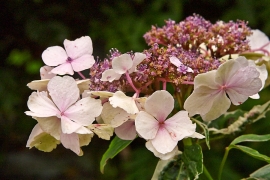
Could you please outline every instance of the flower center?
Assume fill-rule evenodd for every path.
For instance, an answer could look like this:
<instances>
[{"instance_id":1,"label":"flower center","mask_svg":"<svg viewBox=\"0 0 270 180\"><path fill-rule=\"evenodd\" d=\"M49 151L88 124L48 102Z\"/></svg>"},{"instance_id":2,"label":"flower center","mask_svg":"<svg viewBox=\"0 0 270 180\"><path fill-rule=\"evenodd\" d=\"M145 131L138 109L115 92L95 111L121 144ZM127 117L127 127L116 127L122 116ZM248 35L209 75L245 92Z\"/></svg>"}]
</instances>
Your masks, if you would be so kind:
<instances>
[{"instance_id":1,"label":"flower center","mask_svg":"<svg viewBox=\"0 0 270 180\"><path fill-rule=\"evenodd\" d=\"M70 63L74 60L73 59L72 60L69 56L66 61Z\"/></svg>"}]
</instances>

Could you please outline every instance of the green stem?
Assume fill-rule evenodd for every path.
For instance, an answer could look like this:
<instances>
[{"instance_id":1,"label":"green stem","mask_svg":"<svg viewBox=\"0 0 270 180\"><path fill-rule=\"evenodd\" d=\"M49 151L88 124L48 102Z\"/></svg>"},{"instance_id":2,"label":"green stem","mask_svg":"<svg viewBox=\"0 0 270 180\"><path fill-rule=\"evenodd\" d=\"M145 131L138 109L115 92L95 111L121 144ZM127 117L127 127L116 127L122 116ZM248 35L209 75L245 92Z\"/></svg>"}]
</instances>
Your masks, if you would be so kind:
<instances>
[{"instance_id":1,"label":"green stem","mask_svg":"<svg viewBox=\"0 0 270 180\"><path fill-rule=\"evenodd\" d=\"M183 109L182 101L181 100L180 93L175 93L176 97L177 100L179 105L180 109Z\"/></svg>"},{"instance_id":2,"label":"green stem","mask_svg":"<svg viewBox=\"0 0 270 180\"><path fill-rule=\"evenodd\" d=\"M218 180L221 180L221 177L224 166L227 159L230 148L228 147L225 148L225 153L222 160L219 170L218 175Z\"/></svg>"},{"instance_id":3,"label":"green stem","mask_svg":"<svg viewBox=\"0 0 270 180\"><path fill-rule=\"evenodd\" d=\"M203 167L203 171L205 175L209 180L213 180L212 176L211 175L205 166L204 164Z\"/></svg>"}]
</instances>

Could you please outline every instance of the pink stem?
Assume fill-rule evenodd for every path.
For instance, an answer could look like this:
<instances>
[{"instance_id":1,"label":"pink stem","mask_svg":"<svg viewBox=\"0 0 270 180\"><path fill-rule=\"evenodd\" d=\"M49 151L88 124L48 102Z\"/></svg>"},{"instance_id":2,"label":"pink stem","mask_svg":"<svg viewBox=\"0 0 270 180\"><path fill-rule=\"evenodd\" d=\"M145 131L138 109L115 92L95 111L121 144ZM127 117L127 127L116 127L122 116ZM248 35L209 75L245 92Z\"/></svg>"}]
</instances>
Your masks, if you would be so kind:
<instances>
[{"instance_id":1,"label":"pink stem","mask_svg":"<svg viewBox=\"0 0 270 180\"><path fill-rule=\"evenodd\" d=\"M86 79L84 75L80 72L76 72L84 79Z\"/></svg>"},{"instance_id":2,"label":"pink stem","mask_svg":"<svg viewBox=\"0 0 270 180\"><path fill-rule=\"evenodd\" d=\"M125 74L129 84L130 84L133 89L137 95L138 96L139 96L140 90L139 90L135 87L131 78L129 75L128 71L127 70Z\"/></svg>"}]
</instances>

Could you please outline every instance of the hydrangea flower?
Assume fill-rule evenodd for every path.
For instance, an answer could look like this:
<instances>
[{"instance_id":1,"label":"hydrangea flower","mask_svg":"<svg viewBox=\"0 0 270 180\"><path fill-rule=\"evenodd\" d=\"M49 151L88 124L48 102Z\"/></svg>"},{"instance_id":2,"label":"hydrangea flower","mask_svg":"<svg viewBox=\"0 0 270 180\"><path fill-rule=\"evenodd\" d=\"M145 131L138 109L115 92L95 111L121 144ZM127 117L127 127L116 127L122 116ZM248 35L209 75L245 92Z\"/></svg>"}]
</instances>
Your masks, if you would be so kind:
<instances>
[{"instance_id":1,"label":"hydrangea flower","mask_svg":"<svg viewBox=\"0 0 270 180\"><path fill-rule=\"evenodd\" d=\"M251 66L248 61L245 57L238 57L237 59L233 59L226 62L220 66L217 70L213 70L206 73L200 74L195 77L194 84L194 90L192 94L187 98L184 104L184 108L188 111L190 116L192 116L196 114L200 114L204 121L210 121L215 119L226 112L229 109L231 102L235 105L239 105L248 99L248 97L255 94L259 92L259 91L262 86L262 82L260 78L259 79L260 74L253 65Z\"/></svg>"},{"instance_id":2,"label":"hydrangea flower","mask_svg":"<svg viewBox=\"0 0 270 180\"><path fill-rule=\"evenodd\" d=\"M101 80L103 81L107 81L112 82L112 81L120 79L121 76L127 72L130 74L136 71L136 66L143 61L146 57L146 55L142 53L134 53L134 57L132 58L130 54L123 54L117 57L115 57L112 61L112 69L109 69L103 72Z\"/></svg>"},{"instance_id":3,"label":"hydrangea flower","mask_svg":"<svg viewBox=\"0 0 270 180\"><path fill-rule=\"evenodd\" d=\"M73 75L75 70L75 72L79 72L86 69L91 68L95 62L94 58L92 55L93 50L91 37L87 36L85 36L80 38L73 41L65 40L64 41L65 51L62 47L58 46L53 46L46 49L42 54L42 58L45 64L49 66L58 66L51 70L51 73L62 75L67 74Z\"/></svg>"},{"instance_id":4,"label":"hydrangea flower","mask_svg":"<svg viewBox=\"0 0 270 180\"><path fill-rule=\"evenodd\" d=\"M249 40L249 44L251 48L252 51L259 52L263 52L265 54L269 55L270 51L270 42L268 37L261 31L257 29L256 30L252 30L252 35L249 36L248 35L247 40Z\"/></svg>"},{"instance_id":5,"label":"hydrangea flower","mask_svg":"<svg viewBox=\"0 0 270 180\"><path fill-rule=\"evenodd\" d=\"M51 135L56 139L61 141L64 146L78 154L80 153L80 146L79 141L78 134L92 134L92 132L84 126L90 125L95 119L95 117L99 116L102 110L101 101L90 97L87 97L79 100L80 95L79 90L75 81L72 77L66 76L62 77L56 76L49 81L47 89L49 90L50 99L46 91L38 92L33 92L30 96L27 104L30 110L25 112L28 116L33 116L38 122L43 131Z\"/></svg>"},{"instance_id":6,"label":"hydrangea flower","mask_svg":"<svg viewBox=\"0 0 270 180\"><path fill-rule=\"evenodd\" d=\"M192 124L192 122L188 116L188 111L180 111L168 119L166 120L168 116L174 108L174 100L170 93L164 90L154 92L151 96L149 96L145 103L145 111L140 111L135 119L135 125L136 129L140 136L147 140L151 142L156 151L160 153L165 154L173 151L179 141L187 137L192 137L195 132L196 124ZM203 137L202 135L198 135L199 139Z\"/></svg>"}]
</instances>

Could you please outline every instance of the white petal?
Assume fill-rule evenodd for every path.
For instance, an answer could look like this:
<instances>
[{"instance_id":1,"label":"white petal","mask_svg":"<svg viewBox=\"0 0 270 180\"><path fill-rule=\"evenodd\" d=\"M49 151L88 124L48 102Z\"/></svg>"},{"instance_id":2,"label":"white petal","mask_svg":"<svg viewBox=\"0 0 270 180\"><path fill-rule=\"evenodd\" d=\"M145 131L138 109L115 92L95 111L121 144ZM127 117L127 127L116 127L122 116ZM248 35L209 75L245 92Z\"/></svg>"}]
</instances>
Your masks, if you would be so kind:
<instances>
[{"instance_id":1,"label":"white petal","mask_svg":"<svg viewBox=\"0 0 270 180\"><path fill-rule=\"evenodd\" d=\"M194 89L198 88L200 86L206 86L212 89L218 89L220 85L215 82L215 78L217 70L213 70L211 71L197 75L194 80Z\"/></svg>"},{"instance_id":2,"label":"white petal","mask_svg":"<svg viewBox=\"0 0 270 180\"><path fill-rule=\"evenodd\" d=\"M252 35L247 37L247 40L251 41L249 43L250 47L251 45L251 50L255 49L259 49L260 48L266 44L269 43L269 38L261 31L257 29L256 30L252 30ZM270 46L270 45L269 44L266 48L269 52Z\"/></svg>"},{"instance_id":3,"label":"white petal","mask_svg":"<svg viewBox=\"0 0 270 180\"><path fill-rule=\"evenodd\" d=\"M194 134L196 128L196 124L192 124L192 122L188 116L188 112L186 111L180 111L173 116L165 121L164 126L166 128L170 135L173 140L178 141L182 140L183 138L191 136L193 134Z\"/></svg>"},{"instance_id":4,"label":"white petal","mask_svg":"<svg viewBox=\"0 0 270 180\"><path fill-rule=\"evenodd\" d=\"M50 116L52 117L35 117L35 118L38 122L42 130L47 133L54 137L55 139L60 140L61 128L61 121L58 117L54 116Z\"/></svg>"},{"instance_id":5,"label":"white petal","mask_svg":"<svg viewBox=\"0 0 270 180\"><path fill-rule=\"evenodd\" d=\"M61 142L64 147L71 150L78 155L80 154L81 148L80 150L79 138L77 134L75 133L70 134L66 134L62 133L61 136Z\"/></svg>"},{"instance_id":6,"label":"white petal","mask_svg":"<svg viewBox=\"0 0 270 180\"><path fill-rule=\"evenodd\" d=\"M86 54L92 55L93 50L92 41L90 37L88 36L84 36L82 37L77 39L73 41L67 40L67 38L64 42L64 44L68 57L69 57L73 59L77 59L77 58L82 56Z\"/></svg>"},{"instance_id":7,"label":"white petal","mask_svg":"<svg viewBox=\"0 0 270 180\"><path fill-rule=\"evenodd\" d=\"M136 134L135 124L134 120L131 120L124 122L122 125L116 128L115 129L115 133L120 139L127 140L132 140L136 138L137 132Z\"/></svg>"},{"instance_id":8,"label":"white petal","mask_svg":"<svg viewBox=\"0 0 270 180\"><path fill-rule=\"evenodd\" d=\"M58 46L48 47L44 52L43 50L42 57L42 58L45 64L49 66L56 66L60 64L65 63L68 57L65 50L62 47Z\"/></svg>"},{"instance_id":9,"label":"white petal","mask_svg":"<svg viewBox=\"0 0 270 180\"><path fill-rule=\"evenodd\" d=\"M98 135L98 137L106 140L110 140L110 138L113 134L114 130L110 125L106 124L92 124L87 127L96 134Z\"/></svg>"},{"instance_id":10,"label":"white petal","mask_svg":"<svg viewBox=\"0 0 270 180\"><path fill-rule=\"evenodd\" d=\"M40 73L41 79L50 79L54 77L55 76L57 75L50 72L53 68L53 67L48 66L44 66L40 68Z\"/></svg>"},{"instance_id":11,"label":"white petal","mask_svg":"<svg viewBox=\"0 0 270 180\"><path fill-rule=\"evenodd\" d=\"M80 100L73 105L68 108L64 113L65 116L81 125L86 126L92 124L95 119L95 117L99 116L101 114L102 108L101 102L99 99L95 99L90 97L87 97Z\"/></svg>"},{"instance_id":12,"label":"white petal","mask_svg":"<svg viewBox=\"0 0 270 180\"><path fill-rule=\"evenodd\" d=\"M162 91L156 91L150 96L148 98L145 103L145 111L152 115L159 121L164 121L166 118L172 111L174 107L174 100L171 94L168 92L164 90L160 90Z\"/></svg>"},{"instance_id":13,"label":"white petal","mask_svg":"<svg viewBox=\"0 0 270 180\"><path fill-rule=\"evenodd\" d=\"M101 117L105 124L111 124L112 119L118 114L123 111L124 111L123 109L119 108L115 108L108 102L107 102L103 104L103 108L101 113Z\"/></svg>"},{"instance_id":14,"label":"white petal","mask_svg":"<svg viewBox=\"0 0 270 180\"><path fill-rule=\"evenodd\" d=\"M129 97L125 95L122 91L118 91L116 92L115 92L113 96L109 98L110 103L114 108L119 107L125 110L127 113L134 114L138 112L139 112L138 108L133 97Z\"/></svg>"},{"instance_id":15,"label":"white petal","mask_svg":"<svg viewBox=\"0 0 270 180\"><path fill-rule=\"evenodd\" d=\"M163 154L158 152L152 144L151 141L147 141L145 145L148 150L154 153L155 156L158 157L163 160L167 160L175 156L178 152L178 147L176 146L171 152Z\"/></svg>"},{"instance_id":16,"label":"white petal","mask_svg":"<svg viewBox=\"0 0 270 180\"><path fill-rule=\"evenodd\" d=\"M47 85L50 79L44 79L42 80L35 80L27 84L28 87L33 90L43 91L47 91Z\"/></svg>"},{"instance_id":17,"label":"white petal","mask_svg":"<svg viewBox=\"0 0 270 180\"><path fill-rule=\"evenodd\" d=\"M70 134L75 132L81 134L91 134L92 132L90 130L75 122L74 122L68 118L64 116L61 116L61 126L62 132L66 134Z\"/></svg>"},{"instance_id":18,"label":"white petal","mask_svg":"<svg viewBox=\"0 0 270 180\"><path fill-rule=\"evenodd\" d=\"M140 111L137 115L135 119L135 126L137 131L143 138L147 140L155 138L156 135L159 128L159 122L152 116L146 112L142 111Z\"/></svg>"},{"instance_id":19,"label":"white petal","mask_svg":"<svg viewBox=\"0 0 270 180\"><path fill-rule=\"evenodd\" d=\"M53 78L52 78L48 84L48 89L50 93L49 93L52 98L54 102L61 112L63 112L70 106L78 100L79 96L79 90L75 81L72 77L67 76L61 77L57 76Z\"/></svg>"},{"instance_id":20,"label":"white petal","mask_svg":"<svg viewBox=\"0 0 270 180\"><path fill-rule=\"evenodd\" d=\"M179 67L184 64L177 58L173 56L174 57L170 57L170 62L176 66L177 67Z\"/></svg>"},{"instance_id":21,"label":"white petal","mask_svg":"<svg viewBox=\"0 0 270 180\"><path fill-rule=\"evenodd\" d=\"M30 135L27 141L26 147L32 148L31 147L31 145L30 144L34 141L35 137L44 132L40 127L39 124L36 124L32 130Z\"/></svg>"},{"instance_id":22,"label":"white petal","mask_svg":"<svg viewBox=\"0 0 270 180\"><path fill-rule=\"evenodd\" d=\"M105 98L105 99L113 96L114 93L106 91L91 91L90 94L97 96L99 96L101 98Z\"/></svg>"},{"instance_id":23,"label":"white petal","mask_svg":"<svg viewBox=\"0 0 270 180\"><path fill-rule=\"evenodd\" d=\"M134 56L133 60L133 64L131 68L129 70L129 74L136 71L136 66L142 62L146 57L146 55L142 53L135 53Z\"/></svg>"},{"instance_id":24,"label":"white petal","mask_svg":"<svg viewBox=\"0 0 270 180\"><path fill-rule=\"evenodd\" d=\"M206 137L204 136L203 135L196 132L190 136L189 137L193 138L202 139Z\"/></svg>"},{"instance_id":25,"label":"white petal","mask_svg":"<svg viewBox=\"0 0 270 180\"><path fill-rule=\"evenodd\" d=\"M80 95L81 94L85 91L89 91L90 80L88 79L85 79L81 80L76 80L77 85L80 91ZM86 93L85 94L86 96Z\"/></svg>"},{"instance_id":26,"label":"white petal","mask_svg":"<svg viewBox=\"0 0 270 180\"><path fill-rule=\"evenodd\" d=\"M68 62L66 62L58 66L51 70L51 73L62 75L69 74L69 75L73 75L74 73L73 69L70 63Z\"/></svg>"},{"instance_id":27,"label":"white petal","mask_svg":"<svg viewBox=\"0 0 270 180\"><path fill-rule=\"evenodd\" d=\"M85 54L78 58L73 60L72 62L71 60L71 64L74 71L77 72L87 69L91 68L95 62L94 58L93 56L89 54Z\"/></svg>"},{"instance_id":28,"label":"white petal","mask_svg":"<svg viewBox=\"0 0 270 180\"><path fill-rule=\"evenodd\" d=\"M117 127L121 125L127 121L131 119L135 119L136 115L133 115L128 113L122 109L121 110L123 111L121 111L117 114L115 116L112 120L111 123L112 127Z\"/></svg>"},{"instance_id":29,"label":"white petal","mask_svg":"<svg viewBox=\"0 0 270 180\"><path fill-rule=\"evenodd\" d=\"M120 79L120 77L123 75L116 73L113 69L109 69L105 71L102 73L102 78L99 80L103 81L107 81L112 82L112 81Z\"/></svg>"},{"instance_id":30,"label":"white petal","mask_svg":"<svg viewBox=\"0 0 270 180\"><path fill-rule=\"evenodd\" d=\"M112 60L112 67L115 72L119 74L123 74L125 73L132 67L133 63L133 62L130 55L128 54L123 54L117 57Z\"/></svg>"},{"instance_id":31,"label":"white petal","mask_svg":"<svg viewBox=\"0 0 270 180\"><path fill-rule=\"evenodd\" d=\"M28 107L31 110L24 113L28 114L26 115L40 117L45 117L56 116L59 112L59 111L54 104L47 96L47 92L43 91L44 92L33 92L30 96L27 103Z\"/></svg>"}]
</instances>

